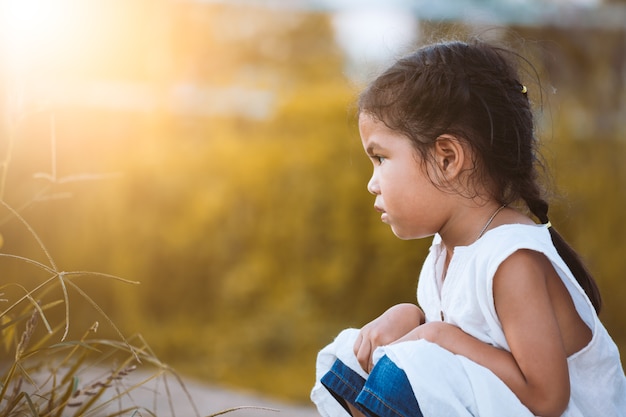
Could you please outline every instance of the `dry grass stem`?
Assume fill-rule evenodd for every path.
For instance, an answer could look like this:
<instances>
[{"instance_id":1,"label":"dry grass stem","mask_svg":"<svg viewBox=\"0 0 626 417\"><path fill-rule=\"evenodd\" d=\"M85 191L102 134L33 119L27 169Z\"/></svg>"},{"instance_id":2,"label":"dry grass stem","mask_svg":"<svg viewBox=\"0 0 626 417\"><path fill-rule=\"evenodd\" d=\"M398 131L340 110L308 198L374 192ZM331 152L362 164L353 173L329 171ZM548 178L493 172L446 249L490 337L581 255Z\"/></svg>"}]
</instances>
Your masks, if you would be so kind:
<instances>
[{"instance_id":1,"label":"dry grass stem","mask_svg":"<svg viewBox=\"0 0 626 417\"><path fill-rule=\"evenodd\" d=\"M269 411L276 412L280 412L280 410L272 408L263 407L255 406L240 406L236 407L230 408L208 416L206 417L214 417L241 410L252 409Z\"/></svg>"}]
</instances>

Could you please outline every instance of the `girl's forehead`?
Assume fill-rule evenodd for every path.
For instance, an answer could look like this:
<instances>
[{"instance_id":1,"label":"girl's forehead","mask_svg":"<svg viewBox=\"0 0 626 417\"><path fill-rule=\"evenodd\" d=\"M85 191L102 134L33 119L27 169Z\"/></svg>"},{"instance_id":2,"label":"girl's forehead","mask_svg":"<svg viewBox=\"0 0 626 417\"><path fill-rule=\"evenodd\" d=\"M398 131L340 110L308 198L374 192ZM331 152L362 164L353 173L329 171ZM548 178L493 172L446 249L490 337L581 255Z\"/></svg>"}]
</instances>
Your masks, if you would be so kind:
<instances>
[{"instance_id":1,"label":"girl's forehead","mask_svg":"<svg viewBox=\"0 0 626 417\"><path fill-rule=\"evenodd\" d=\"M386 124L374 117L367 115L359 119L359 131L363 147L369 153L376 151L388 151L395 150L405 152L408 148L413 149L412 141L405 135L400 132L391 129Z\"/></svg>"},{"instance_id":2,"label":"girl's forehead","mask_svg":"<svg viewBox=\"0 0 626 417\"><path fill-rule=\"evenodd\" d=\"M379 141L385 137L387 132L385 130L386 126L370 116L365 115L359 117L359 131L361 138L364 143Z\"/></svg>"},{"instance_id":3,"label":"girl's forehead","mask_svg":"<svg viewBox=\"0 0 626 417\"><path fill-rule=\"evenodd\" d=\"M358 117L359 123L367 121L371 121L374 122L379 120L375 117L375 116L370 113L366 111L360 111L358 115Z\"/></svg>"},{"instance_id":4,"label":"girl's forehead","mask_svg":"<svg viewBox=\"0 0 626 417\"><path fill-rule=\"evenodd\" d=\"M373 136L383 139L402 138L407 139L403 133L394 130L389 127L382 121L376 117L370 114L361 112L359 116L359 121L358 125L362 140L365 140Z\"/></svg>"},{"instance_id":5,"label":"girl's forehead","mask_svg":"<svg viewBox=\"0 0 626 417\"><path fill-rule=\"evenodd\" d=\"M392 132L386 125L375 117L370 114L362 111L359 115L359 120L358 122L359 128L362 134L366 132L370 133L375 130L387 130L390 132Z\"/></svg>"}]
</instances>

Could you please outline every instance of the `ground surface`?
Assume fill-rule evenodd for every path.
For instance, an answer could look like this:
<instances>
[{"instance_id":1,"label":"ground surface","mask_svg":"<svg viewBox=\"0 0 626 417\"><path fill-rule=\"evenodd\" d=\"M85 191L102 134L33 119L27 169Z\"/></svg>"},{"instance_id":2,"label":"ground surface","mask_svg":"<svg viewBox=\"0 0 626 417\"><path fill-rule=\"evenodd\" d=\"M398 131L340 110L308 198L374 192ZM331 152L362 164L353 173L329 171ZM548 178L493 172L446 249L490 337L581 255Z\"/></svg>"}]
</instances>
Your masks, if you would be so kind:
<instances>
[{"instance_id":1,"label":"ground surface","mask_svg":"<svg viewBox=\"0 0 626 417\"><path fill-rule=\"evenodd\" d=\"M115 394L115 390L124 391L136 386L128 395L123 396L121 401L115 400L110 403L103 415L107 415L119 410L134 406L140 406L148 411L133 413L133 417L153 416L164 417L206 417L211 416L240 417L320 417L313 405L296 405L257 394L218 387L183 377L184 389L172 375L167 375L165 380L161 377L150 380L151 375L135 371L124 377L113 386L107 390L109 397ZM103 380L99 375L89 375L95 380ZM221 413L230 409L236 409L226 413ZM88 382L84 377L82 381ZM195 405L190 402L190 397ZM81 401L80 397L75 401Z\"/></svg>"},{"instance_id":2,"label":"ground surface","mask_svg":"<svg viewBox=\"0 0 626 417\"><path fill-rule=\"evenodd\" d=\"M223 415L227 417L320 417L313 406L298 406L258 395L219 388L195 382L186 381L186 385L189 392L192 397L201 416L205 417L231 408L244 406L249 407L262 407L272 409L271 410L251 408L239 409ZM185 413L177 414L181 416L190 416L194 415L191 406L186 408Z\"/></svg>"}]
</instances>

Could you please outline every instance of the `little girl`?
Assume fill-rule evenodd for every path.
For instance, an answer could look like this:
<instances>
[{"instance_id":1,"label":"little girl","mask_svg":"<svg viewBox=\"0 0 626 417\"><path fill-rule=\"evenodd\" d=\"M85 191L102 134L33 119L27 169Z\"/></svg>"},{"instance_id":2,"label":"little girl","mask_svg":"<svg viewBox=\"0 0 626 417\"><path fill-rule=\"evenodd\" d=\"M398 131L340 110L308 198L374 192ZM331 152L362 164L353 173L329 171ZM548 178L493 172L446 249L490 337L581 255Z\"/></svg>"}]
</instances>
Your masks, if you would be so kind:
<instances>
[{"instance_id":1,"label":"little girl","mask_svg":"<svg viewBox=\"0 0 626 417\"><path fill-rule=\"evenodd\" d=\"M375 197L374 207L399 239L413 239L435 236L420 275L417 292L419 305L403 304L392 307L360 330L346 329L317 356L317 381L310 396L323 416L479 416L483 417L526 416L610 417L626 415L626 381L616 346L597 317L601 302L596 284L580 260L548 221L548 207L538 183L539 167L530 101L514 65L517 54L479 41L442 43L427 46L393 64L361 94L359 102L359 130L363 145L375 168L367 188Z\"/></svg>"}]
</instances>

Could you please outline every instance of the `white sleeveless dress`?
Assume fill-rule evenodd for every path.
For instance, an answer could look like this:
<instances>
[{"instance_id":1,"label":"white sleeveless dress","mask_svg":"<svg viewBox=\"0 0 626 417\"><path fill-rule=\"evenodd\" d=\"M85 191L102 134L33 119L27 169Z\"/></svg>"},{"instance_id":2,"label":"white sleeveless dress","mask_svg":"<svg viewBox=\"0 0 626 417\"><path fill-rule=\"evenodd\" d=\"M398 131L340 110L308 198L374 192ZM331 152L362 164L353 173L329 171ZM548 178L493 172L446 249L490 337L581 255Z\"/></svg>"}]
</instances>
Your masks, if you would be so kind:
<instances>
[{"instance_id":1,"label":"white sleeveless dress","mask_svg":"<svg viewBox=\"0 0 626 417\"><path fill-rule=\"evenodd\" d=\"M611 417L626 416L626 379L621 363L618 349L597 316L592 304L554 247L546 225L527 225L515 224L499 226L489 231L470 246L456 247L443 282L443 272L445 253L440 237L436 235L420 274L417 293L418 301L426 316L426 321L443 320L459 327L467 333L484 342L510 351L495 309L493 294L493 278L500 264L517 250L528 249L542 253L548 258L569 291L579 315L592 331L592 339L588 345L568 358L571 387L571 395L568 407L563 417L585 417L596 416ZM411 379L410 369L404 369Z\"/></svg>"}]
</instances>

